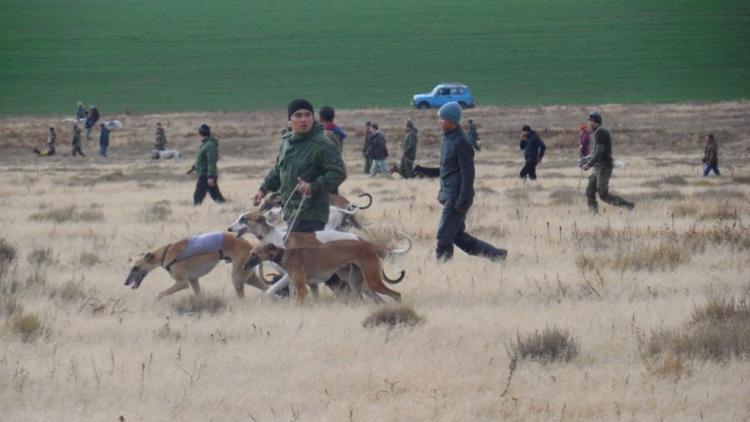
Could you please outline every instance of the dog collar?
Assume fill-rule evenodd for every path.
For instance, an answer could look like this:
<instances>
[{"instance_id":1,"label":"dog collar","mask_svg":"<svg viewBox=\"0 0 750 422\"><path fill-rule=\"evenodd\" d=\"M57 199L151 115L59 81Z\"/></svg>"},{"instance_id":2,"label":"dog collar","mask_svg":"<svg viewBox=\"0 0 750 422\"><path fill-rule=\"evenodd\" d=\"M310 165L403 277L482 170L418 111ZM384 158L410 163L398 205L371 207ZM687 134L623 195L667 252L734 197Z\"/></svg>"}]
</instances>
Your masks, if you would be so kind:
<instances>
[{"instance_id":1,"label":"dog collar","mask_svg":"<svg viewBox=\"0 0 750 422\"><path fill-rule=\"evenodd\" d=\"M284 249L280 247L275 256L274 256L272 261L277 264L280 264L284 254Z\"/></svg>"}]
</instances>

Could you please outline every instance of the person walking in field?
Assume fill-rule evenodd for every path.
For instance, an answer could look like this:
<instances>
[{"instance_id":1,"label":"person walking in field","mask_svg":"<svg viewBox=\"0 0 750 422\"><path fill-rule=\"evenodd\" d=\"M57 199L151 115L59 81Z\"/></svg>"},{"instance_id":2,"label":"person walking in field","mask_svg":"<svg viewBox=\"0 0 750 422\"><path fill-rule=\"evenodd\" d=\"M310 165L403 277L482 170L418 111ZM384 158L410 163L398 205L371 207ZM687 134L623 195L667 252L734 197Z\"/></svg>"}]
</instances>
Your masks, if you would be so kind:
<instances>
[{"instance_id":1,"label":"person walking in field","mask_svg":"<svg viewBox=\"0 0 750 422\"><path fill-rule=\"evenodd\" d=\"M158 151L164 151L166 148L167 140L165 130L159 121L156 125L156 134L154 146L154 149Z\"/></svg>"},{"instance_id":2,"label":"person walking in field","mask_svg":"<svg viewBox=\"0 0 750 422\"><path fill-rule=\"evenodd\" d=\"M295 99L288 104L288 116L291 126L291 132L284 137L275 164L268 173L261 186L253 197L253 202L257 207L268 192L280 192L284 204L283 217L292 233L313 233L324 229L329 217L329 192L337 189L346 178L345 166L340 154L332 142L325 137L323 125L315 121L313 107L306 99Z\"/></svg>"},{"instance_id":3,"label":"person walking in field","mask_svg":"<svg viewBox=\"0 0 750 422\"><path fill-rule=\"evenodd\" d=\"M372 133L370 138L372 163L369 176L373 177L381 173L388 174L387 162L388 152L385 135L379 130L379 126L373 122L372 127Z\"/></svg>"},{"instance_id":4,"label":"person walking in field","mask_svg":"<svg viewBox=\"0 0 750 422\"><path fill-rule=\"evenodd\" d=\"M371 153L371 146L372 124L369 120L365 124L365 132L363 146L363 156L365 160L364 167L364 173L368 175L370 174L372 162Z\"/></svg>"},{"instance_id":5,"label":"person walking in field","mask_svg":"<svg viewBox=\"0 0 750 422\"><path fill-rule=\"evenodd\" d=\"M76 121L79 122L85 121L86 118L88 113L85 108L84 103L79 101L76 113Z\"/></svg>"},{"instance_id":6,"label":"person walking in field","mask_svg":"<svg viewBox=\"0 0 750 422\"><path fill-rule=\"evenodd\" d=\"M590 176L586 192L589 209L594 213L598 212L598 206L596 198L597 193L602 201L618 207L623 207L629 210L634 209L635 204L609 192L609 181L612 175L613 169L613 150L611 137L609 131L602 127L602 115L598 112L594 112L589 115L588 123L591 130L594 143L593 151L589 159L583 164L582 169L587 170L593 168L594 170Z\"/></svg>"},{"instance_id":7,"label":"person walking in field","mask_svg":"<svg viewBox=\"0 0 750 422\"><path fill-rule=\"evenodd\" d=\"M475 178L474 152L459 124L462 112L459 104L455 102L448 102L440 108L438 114L440 127L443 133L441 144L440 161L440 190L438 196L438 200L443 207L437 233L437 241L436 256L438 260L448 261L452 258L454 250L454 244L470 255L485 257L493 261L499 261L505 259L508 251L496 247L466 233L465 222L467 214L473 203L474 193L473 183Z\"/></svg>"},{"instance_id":8,"label":"person walking in field","mask_svg":"<svg viewBox=\"0 0 750 422\"><path fill-rule=\"evenodd\" d=\"M201 139L201 143L195 163L187 173L188 175L195 171L199 174L193 198L195 206L202 204L207 192L216 203L224 203L225 199L221 193L218 184L218 175L217 162L219 158L219 147L218 142L215 138L211 137L211 128L206 124L202 124L198 130Z\"/></svg>"},{"instance_id":9,"label":"person walking in field","mask_svg":"<svg viewBox=\"0 0 750 422\"><path fill-rule=\"evenodd\" d=\"M55 155L56 151L55 152L56 135L54 127L49 127L48 138L47 137L46 148L45 152L35 148L32 150L39 156L50 156Z\"/></svg>"},{"instance_id":10,"label":"person walking in field","mask_svg":"<svg viewBox=\"0 0 750 422\"><path fill-rule=\"evenodd\" d=\"M322 106L319 111L319 116L320 122L324 127L324 134L336 147L340 154L343 150L343 142L346 137L346 134L339 126L334 123L335 111L331 106Z\"/></svg>"},{"instance_id":11,"label":"person walking in field","mask_svg":"<svg viewBox=\"0 0 750 422\"><path fill-rule=\"evenodd\" d=\"M81 149L81 131L78 125L74 123L73 126L73 138L71 143L72 147L72 156L79 155L85 157L85 155Z\"/></svg>"},{"instance_id":12,"label":"person walking in field","mask_svg":"<svg viewBox=\"0 0 750 422\"><path fill-rule=\"evenodd\" d=\"M703 173L704 177L708 177L712 170L716 176L721 176L718 166L718 145L713 134L708 134L705 139L704 158L703 156L704 169Z\"/></svg>"},{"instance_id":13,"label":"person walking in field","mask_svg":"<svg viewBox=\"0 0 750 422\"><path fill-rule=\"evenodd\" d=\"M110 129L108 129L104 123L100 124L99 154L101 157L108 158L107 153L109 145L110 139Z\"/></svg>"},{"instance_id":14,"label":"person walking in field","mask_svg":"<svg viewBox=\"0 0 750 422\"><path fill-rule=\"evenodd\" d=\"M519 147L524 153L525 164L524 165L520 172L520 177L525 180L527 178L532 181L537 179L536 172L536 167L542 160L546 150L546 146L540 137L528 125L524 125L521 130Z\"/></svg>"},{"instance_id":15,"label":"person walking in field","mask_svg":"<svg viewBox=\"0 0 750 422\"><path fill-rule=\"evenodd\" d=\"M480 139L477 130L476 126L471 118L468 121L467 140L472 147L473 147L475 151L480 151L481 147L479 141Z\"/></svg>"},{"instance_id":16,"label":"person walking in field","mask_svg":"<svg viewBox=\"0 0 750 422\"><path fill-rule=\"evenodd\" d=\"M90 134L94 126L100 118L100 114L98 110L94 104L92 104L87 116L85 123L86 135L86 140L90 142Z\"/></svg>"},{"instance_id":17,"label":"person walking in field","mask_svg":"<svg viewBox=\"0 0 750 422\"><path fill-rule=\"evenodd\" d=\"M404 178L414 178L414 163L416 158L417 144L418 141L417 136L418 131L411 120L407 120L406 125L406 133L401 146L402 155L399 168L396 171Z\"/></svg>"}]
</instances>

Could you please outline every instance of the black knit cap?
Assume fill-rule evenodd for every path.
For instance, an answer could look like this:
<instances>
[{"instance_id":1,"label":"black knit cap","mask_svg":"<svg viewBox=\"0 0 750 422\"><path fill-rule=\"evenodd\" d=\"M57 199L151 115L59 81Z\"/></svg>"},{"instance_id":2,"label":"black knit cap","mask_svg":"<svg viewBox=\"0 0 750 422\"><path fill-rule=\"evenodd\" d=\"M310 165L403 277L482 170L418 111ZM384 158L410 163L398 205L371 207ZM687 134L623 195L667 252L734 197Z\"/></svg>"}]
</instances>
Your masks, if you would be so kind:
<instances>
[{"instance_id":1,"label":"black knit cap","mask_svg":"<svg viewBox=\"0 0 750 422\"><path fill-rule=\"evenodd\" d=\"M304 99L300 98L293 100L289 103L288 108L288 118L291 119L291 117L296 111L301 110L307 110L314 114L314 109L311 103Z\"/></svg>"},{"instance_id":2,"label":"black knit cap","mask_svg":"<svg viewBox=\"0 0 750 422\"><path fill-rule=\"evenodd\" d=\"M201 135L207 136L211 134L211 130L209 126L205 123L201 125L198 130Z\"/></svg>"},{"instance_id":3,"label":"black knit cap","mask_svg":"<svg viewBox=\"0 0 750 422\"><path fill-rule=\"evenodd\" d=\"M522 127L522 131L525 132L530 132L532 131L530 127L531 126L525 125Z\"/></svg>"}]
</instances>

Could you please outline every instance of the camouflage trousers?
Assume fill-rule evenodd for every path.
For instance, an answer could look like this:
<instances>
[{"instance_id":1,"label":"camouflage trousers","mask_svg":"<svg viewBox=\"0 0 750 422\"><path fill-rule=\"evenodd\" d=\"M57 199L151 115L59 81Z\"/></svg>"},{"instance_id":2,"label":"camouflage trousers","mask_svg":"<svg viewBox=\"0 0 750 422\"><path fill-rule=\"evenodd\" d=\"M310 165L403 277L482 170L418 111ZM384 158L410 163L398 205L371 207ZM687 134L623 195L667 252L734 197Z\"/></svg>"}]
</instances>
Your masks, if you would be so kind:
<instances>
[{"instance_id":1,"label":"camouflage trousers","mask_svg":"<svg viewBox=\"0 0 750 422\"><path fill-rule=\"evenodd\" d=\"M624 207L630 209L634 209L634 203L628 201L621 197L611 194L609 190L609 182L612 175L612 168L595 168L589 179L588 184L586 189L586 193L589 209L595 212L598 210L598 206L596 197L597 193L602 201L618 207Z\"/></svg>"}]
</instances>

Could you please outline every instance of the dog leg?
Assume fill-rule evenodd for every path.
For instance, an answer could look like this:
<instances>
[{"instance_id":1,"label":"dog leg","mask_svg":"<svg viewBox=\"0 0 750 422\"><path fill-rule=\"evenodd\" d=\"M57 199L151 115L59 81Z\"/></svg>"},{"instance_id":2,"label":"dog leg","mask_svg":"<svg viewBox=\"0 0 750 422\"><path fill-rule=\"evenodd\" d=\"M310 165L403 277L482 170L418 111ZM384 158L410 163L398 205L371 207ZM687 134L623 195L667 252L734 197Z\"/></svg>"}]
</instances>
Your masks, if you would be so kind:
<instances>
[{"instance_id":1,"label":"dog leg","mask_svg":"<svg viewBox=\"0 0 750 422\"><path fill-rule=\"evenodd\" d=\"M318 285L316 284L312 284L308 286L313 297L316 301L319 299L319 292Z\"/></svg>"},{"instance_id":2,"label":"dog leg","mask_svg":"<svg viewBox=\"0 0 750 422\"><path fill-rule=\"evenodd\" d=\"M156 300L160 300L166 296L170 295L181 290L186 289L190 286L187 281L183 279L179 280L176 280L174 285L167 289L161 292L156 296Z\"/></svg>"},{"instance_id":3,"label":"dog leg","mask_svg":"<svg viewBox=\"0 0 750 422\"><path fill-rule=\"evenodd\" d=\"M196 278L189 278L188 280L191 287L196 297L197 296L201 296L202 294L198 279Z\"/></svg>"},{"instance_id":4,"label":"dog leg","mask_svg":"<svg viewBox=\"0 0 750 422\"><path fill-rule=\"evenodd\" d=\"M401 302L401 294L398 292L387 287L383 282L381 277L382 267L377 257L373 259L366 259L362 261L360 267L367 283L370 288L375 292L386 295L398 302Z\"/></svg>"},{"instance_id":5,"label":"dog leg","mask_svg":"<svg viewBox=\"0 0 750 422\"><path fill-rule=\"evenodd\" d=\"M278 292L285 288L289 285L289 274L283 274L285 275L269 288L266 291L266 296L270 297L275 298Z\"/></svg>"},{"instance_id":6,"label":"dog leg","mask_svg":"<svg viewBox=\"0 0 750 422\"><path fill-rule=\"evenodd\" d=\"M295 270L297 269L288 272L291 279L296 290L296 294L297 298L296 302L298 305L302 305L308 293L307 284L307 277L304 269Z\"/></svg>"}]
</instances>

